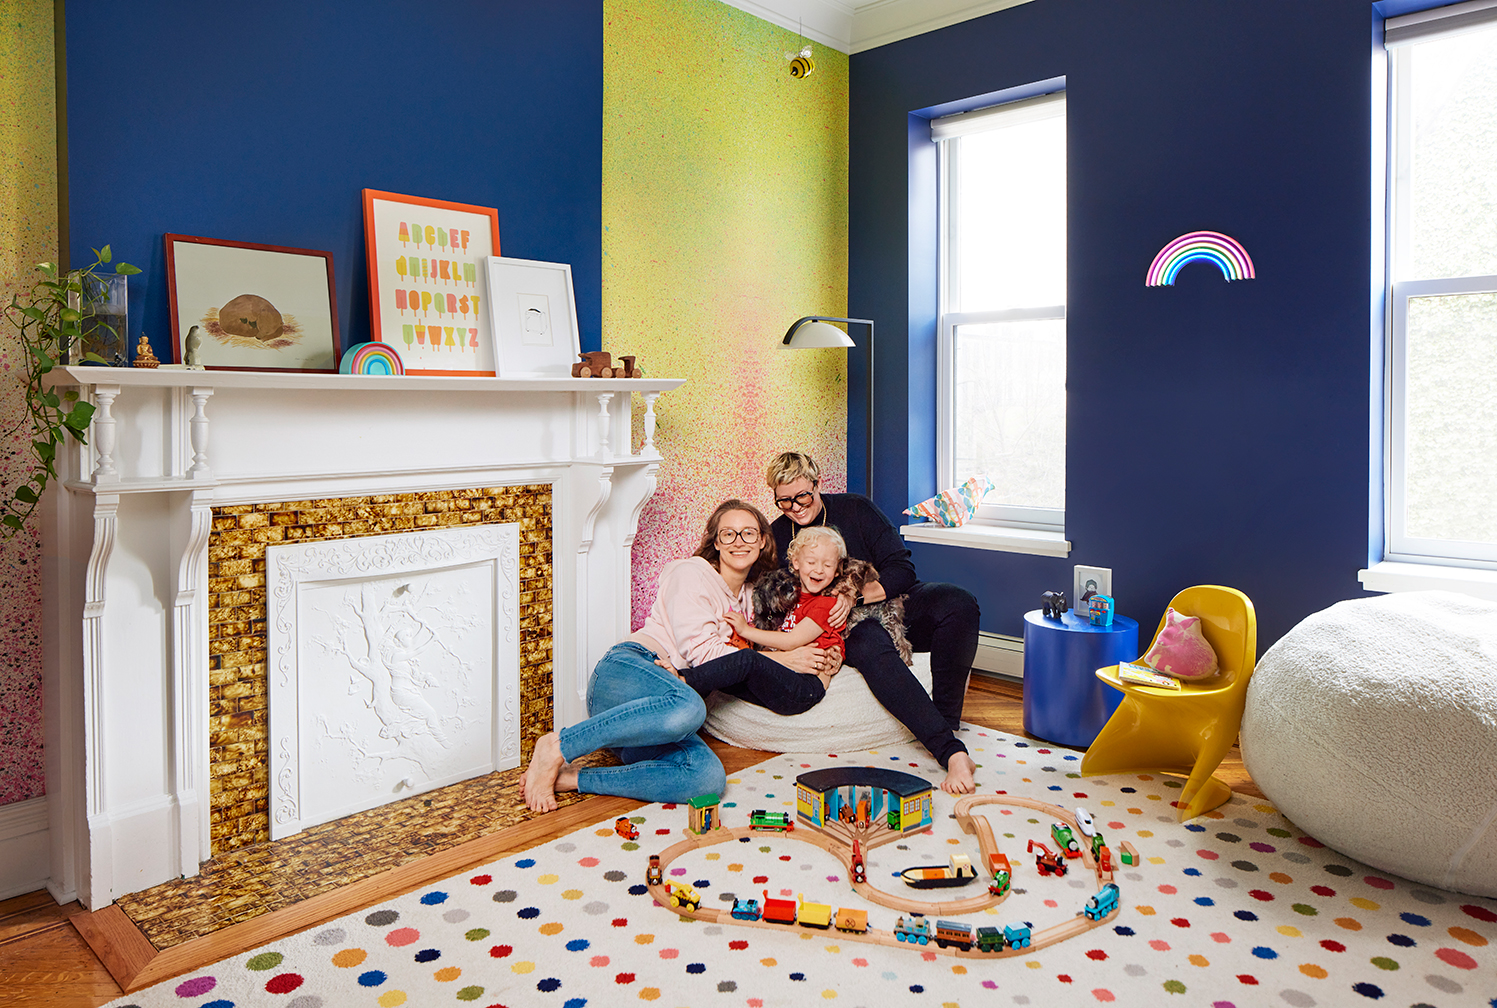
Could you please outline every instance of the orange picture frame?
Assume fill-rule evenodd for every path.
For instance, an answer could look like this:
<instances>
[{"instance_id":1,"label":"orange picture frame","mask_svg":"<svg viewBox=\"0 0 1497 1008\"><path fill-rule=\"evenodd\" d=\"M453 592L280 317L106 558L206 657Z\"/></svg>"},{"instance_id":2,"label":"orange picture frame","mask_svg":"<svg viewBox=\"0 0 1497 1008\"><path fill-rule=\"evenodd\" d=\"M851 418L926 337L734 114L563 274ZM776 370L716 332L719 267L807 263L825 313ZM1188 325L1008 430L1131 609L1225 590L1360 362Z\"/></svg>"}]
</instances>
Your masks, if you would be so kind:
<instances>
[{"instance_id":1,"label":"orange picture frame","mask_svg":"<svg viewBox=\"0 0 1497 1008\"><path fill-rule=\"evenodd\" d=\"M501 254L497 209L365 188L362 192L370 302L371 339L393 346L402 357L406 375L494 376L496 372L494 338L487 303L487 258Z\"/></svg>"}]
</instances>

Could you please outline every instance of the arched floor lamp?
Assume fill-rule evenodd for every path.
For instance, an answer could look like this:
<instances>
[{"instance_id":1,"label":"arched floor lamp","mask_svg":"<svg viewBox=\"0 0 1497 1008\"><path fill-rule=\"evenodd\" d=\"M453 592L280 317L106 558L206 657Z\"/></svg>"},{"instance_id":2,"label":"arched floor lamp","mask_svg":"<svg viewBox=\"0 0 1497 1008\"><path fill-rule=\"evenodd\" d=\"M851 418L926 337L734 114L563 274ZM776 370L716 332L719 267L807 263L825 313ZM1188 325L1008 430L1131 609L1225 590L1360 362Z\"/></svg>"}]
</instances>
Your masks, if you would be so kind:
<instances>
[{"instance_id":1,"label":"arched floor lamp","mask_svg":"<svg viewBox=\"0 0 1497 1008\"><path fill-rule=\"evenodd\" d=\"M848 333L828 323L860 324L868 326L867 351L867 412L865 458L866 466L864 491L866 496L872 497L872 477L873 469L872 454L874 407L874 324L872 320L821 316L807 316L793 322L780 345L785 349L833 348L838 347L853 348L857 346Z\"/></svg>"}]
</instances>

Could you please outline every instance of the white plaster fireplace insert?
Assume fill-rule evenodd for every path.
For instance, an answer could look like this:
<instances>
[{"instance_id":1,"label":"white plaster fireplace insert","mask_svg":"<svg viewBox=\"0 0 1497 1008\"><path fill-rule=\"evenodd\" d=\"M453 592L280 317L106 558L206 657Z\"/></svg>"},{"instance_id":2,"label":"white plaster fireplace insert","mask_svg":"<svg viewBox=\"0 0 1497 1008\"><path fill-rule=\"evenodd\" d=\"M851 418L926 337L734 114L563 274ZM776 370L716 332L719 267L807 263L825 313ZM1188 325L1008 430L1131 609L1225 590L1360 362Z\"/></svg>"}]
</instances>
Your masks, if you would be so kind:
<instances>
[{"instance_id":1,"label":"white plaster fireplace insert","mask_svg":"<svg viewBox=\"0 0 1497 1008\"><path fill-rule=\"evenodd\" d=\"M654 444L654 400L682 383L673 379L514 379L171 371L73 367L52 372L55 386L76 388L97 406L87 448L72 447L61 461L63 487L47 495L45 519L45 714L52 895L98 909L118 896L196 872L210 854L207 733L208 605L206 558L212 507L538 483L552 485L552 659L555 720L561 726L584 718L586 678L596 659L629 631L630 553L641 510L653 492L661 458ZM633 452L632 392L645 399L642 448Z\"/></svg>"}]
</instances>

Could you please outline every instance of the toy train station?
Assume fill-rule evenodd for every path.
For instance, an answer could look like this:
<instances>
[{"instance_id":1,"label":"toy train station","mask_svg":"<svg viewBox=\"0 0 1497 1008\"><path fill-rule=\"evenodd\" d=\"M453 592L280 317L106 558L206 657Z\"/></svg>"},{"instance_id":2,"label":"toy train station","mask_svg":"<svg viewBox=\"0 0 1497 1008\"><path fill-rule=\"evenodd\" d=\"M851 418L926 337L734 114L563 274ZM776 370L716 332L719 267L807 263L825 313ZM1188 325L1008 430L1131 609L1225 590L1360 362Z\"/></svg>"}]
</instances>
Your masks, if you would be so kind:
<instances>
[{"instance_id":1,"label":"toy train station","mask_svg":"<svg viewBox=\"0 0 1497 1008\"><path fill-rule=\"evenodd\" d=\"M838 823L865 823L871 825L885 825L898 834L906 834L928 828L932 823L932 785L926 779L898 771L868 767L838 767L811 771L797 776L797 819L804 824L821 830Z\"/></svg>"}]
</instances>

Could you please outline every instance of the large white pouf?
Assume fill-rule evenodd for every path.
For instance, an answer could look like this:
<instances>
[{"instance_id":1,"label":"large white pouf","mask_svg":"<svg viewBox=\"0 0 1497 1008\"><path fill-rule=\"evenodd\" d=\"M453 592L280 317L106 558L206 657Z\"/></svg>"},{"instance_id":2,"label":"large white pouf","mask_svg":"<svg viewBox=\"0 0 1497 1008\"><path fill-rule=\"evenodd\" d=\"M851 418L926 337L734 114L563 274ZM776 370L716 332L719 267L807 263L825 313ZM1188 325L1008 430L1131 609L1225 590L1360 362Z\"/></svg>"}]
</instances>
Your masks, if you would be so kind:
<instances>
[{"instance_id":1,"label":"large white pouf","mask_svg":"<svg viewBox=\"0 0 1497 1008\"><path fill-rule=\"evenodd\" d=\"M781 716L743 700L717 692L711 695L705 729L712 735L735 746L778 752L852 752L910 741L914 736L876 700L860 673L846 665L832 679L825 698L808 712L792 716ZM932 687L928 653L917 653L912 671L928 693Z\"/></svg>"},{"instance_id":2,"label":"large white pouf","mask_svg":"<svg viewBox=\"0 0 1497 1008\"><path fill-rule=\"evenodd\" d=\"M1497 604L1450 592L1417 592L1341 602L1304 620L1264 654L1251 679L1240 733L1244 762L1254 781L1285 816L1315 839L1372 867L1439 888L1484 896L1497 896Z\"/></svg>"}]
</instances>

